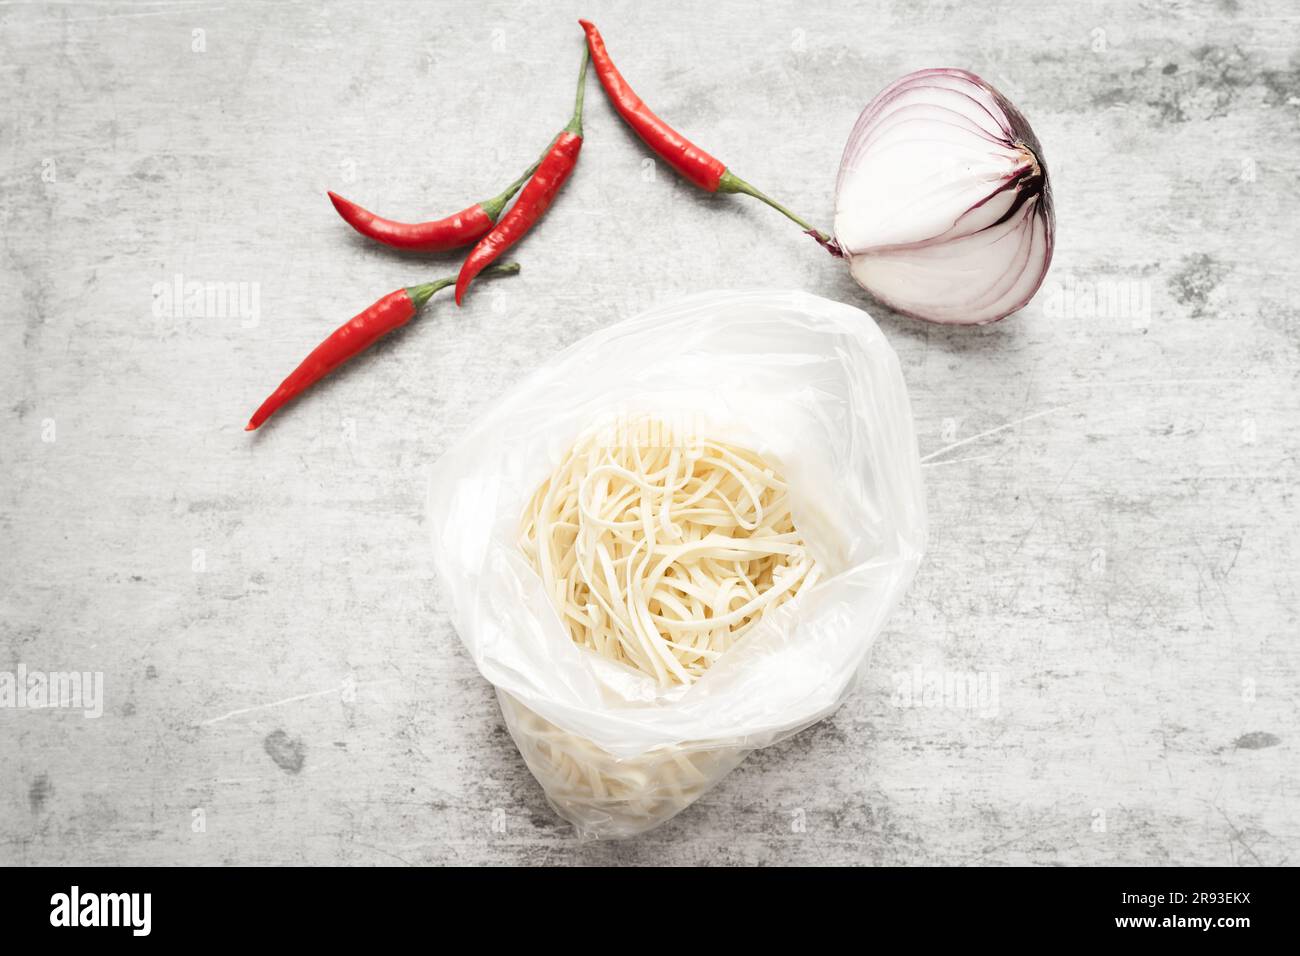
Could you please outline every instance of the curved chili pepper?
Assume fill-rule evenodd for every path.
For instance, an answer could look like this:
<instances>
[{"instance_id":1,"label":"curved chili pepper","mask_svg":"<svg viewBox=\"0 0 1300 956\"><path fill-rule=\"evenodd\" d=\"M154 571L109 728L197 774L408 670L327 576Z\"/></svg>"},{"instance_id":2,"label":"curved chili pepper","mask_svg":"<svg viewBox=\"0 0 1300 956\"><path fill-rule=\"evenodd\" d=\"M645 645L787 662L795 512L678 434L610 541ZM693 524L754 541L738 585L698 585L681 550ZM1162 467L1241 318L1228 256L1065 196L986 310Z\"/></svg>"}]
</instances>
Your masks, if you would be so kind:
<instances>
[{"instance_id":1,"label":"curved chili pepper","mask_svg":"<svg viewBox=\"0 0 1300 956\"><path fill-rule=\"evenodd\" d=\"M649 147L682 176L700 188L710 192L717 192L727 167L719 160L696 146L657 116L632 89L612 62L602 37L595 25L587 20L578 20L585 32L595 72L617 112Z\"/></svg>"},{"instance_id":2,"label":"curved chili pepper","mask_svg":"<svg viewBox=\"0 0 1300 956\"><path fill-rule=\"evenodd\" d=\"M732 173L721 161L696 146L657 116L632 89L613 63L600 33L592 21L578 20L585 33L596 74L616 111L651 149L678 173L698 187L709 192L738 193L749 195L769 205L799 225L804 231L834 254L839 254L831 237Z\"/></svg>"},{"instance_id":3,"label":"curved chili pepper","mask_svg":"<svg viewBox=\"0 0 1300 956\"><path fill-rule=\"evenodd\" d=\"M570 122L552 142L540 161L536 172L523 188L516 203L494 228L477 244L463 263L456 281L455 300L458 306L462 303L465 292L475 277L522 238L545 213L574 169L583 143L582 116L588 54L584 47L574 113Z\"/></svg>"},{"instance_id":4,"label":"curved chili pepper","mask_svg":"<svg viewBox=\"0 0 1300 956\"><path fill-rule=\"evenodd\" d=\"M381 217L331 191L327 193L339 215L360 234L393 248L418 252L439 252L461 247L475 242L492 229L505 207L537 168L536 162L524 174L499 195L440 220L416 223L402 222Z\"/></svg>"},{"instance_id":5,"label":"curved chili pepper","mask_svg":"<svg viewBox=\"0 0 1300 956\"><path fill-rule=\"evenodd\" d=\"M454 278L444 278L433 282L397 290L383 297L336 330L311 352L254 413L246 427L247 431L255 430L282 406L349 359L364 351L384 336L407 323L436 292L454 283ZM493 266L490 274L509 275L520 271L520 264L511 262Z\"/></svg>"}]
</instances>

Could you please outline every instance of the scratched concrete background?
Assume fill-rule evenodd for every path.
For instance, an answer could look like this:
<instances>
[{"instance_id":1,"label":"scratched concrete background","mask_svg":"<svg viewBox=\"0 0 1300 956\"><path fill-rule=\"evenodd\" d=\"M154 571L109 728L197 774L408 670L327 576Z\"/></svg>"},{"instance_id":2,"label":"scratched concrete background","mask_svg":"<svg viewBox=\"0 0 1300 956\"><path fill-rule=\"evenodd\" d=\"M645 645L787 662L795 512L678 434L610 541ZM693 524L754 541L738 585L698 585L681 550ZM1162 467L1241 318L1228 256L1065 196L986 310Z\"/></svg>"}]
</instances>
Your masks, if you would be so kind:
<instances>
[{"instance_id":1,"label":"scratched concrete background","mask_svg":"<svg viewBox=\"0 0 1300 956\"><path fill-rule=\"evenodd\" d=\"M1296 224L1300 219L1300 21L1286 2L962 3L700 5L527 3L285 5L182 2L6 4L0 7L0 243L0 482L0 669L102 671L106 701L100 720L62 709L0 709L0 863L427 863L1284 864L1300 844L1296 717L1298 362ZM566 345L646 306L703 289L793 287L871 308L901 356L914 404L934 532L917 583L879 643L866 681L834 718L752 758L685 814L634 842L581 845L550 811L507 736L492 693L458 644L433 584L422 509L426 470L487 402ZM945 329L907 321L868 303L841 267L759 203L700 194L652 163L592 83L581 166L544 223L518 250L524 275L484 286L461 313L443 303L251 437L241 429L251 410L324 333L387 290L455 270L459 259L392 256L351 235L324 198L328 187L399 218L444 214L499 191L569 118L583 12L597 18L623 71L652 105L753 182L828 226L841 146L861 107L885 84L912 68L953 64L984 74L1023 107L1044 143L1059 205L1058 252L1047 287L1021 315L987 329ZM997 707L908 706L899 688L915 674L975 673L998 682ZM237 283L240 305L204 314L169 297L174 282Z\"/></svg>"}]
</instances>

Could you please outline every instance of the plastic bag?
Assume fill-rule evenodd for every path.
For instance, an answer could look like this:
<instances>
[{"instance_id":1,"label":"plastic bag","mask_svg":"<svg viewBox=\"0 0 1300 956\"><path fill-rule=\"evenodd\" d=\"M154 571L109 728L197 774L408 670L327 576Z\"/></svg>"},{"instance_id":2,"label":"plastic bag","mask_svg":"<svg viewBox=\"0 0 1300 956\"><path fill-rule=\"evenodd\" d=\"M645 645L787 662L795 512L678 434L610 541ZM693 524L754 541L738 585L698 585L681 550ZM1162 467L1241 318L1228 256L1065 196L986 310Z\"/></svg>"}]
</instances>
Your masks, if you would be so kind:
<instances>
[{"instance_id":1,"label":"plastic bag","mask_svg":"<svg viewBox=\"0 0 1300 956\"><path fill-rule=\"evenodd\" d=\"M873 643L915 573L924 550L925 512L920 466L907 392L895 353L870 317L858 309L799 292L712 292L654 309L590 336L555 357L500 399L435 466L430 483L429 512L437 570L459 635L485 678L494 684L510 733L555 810L588 837L624 837L648 830L688 806L754 749L772 744L833 713L848 695ZM817 587L768 614L694 684L662 687L651 677L574 644L517 543L520 517L529 498L580 434L594 424L647 414L690 419L713 436L747 446L779 464L790 486L794 518L824 575Z\"/></svg>"}]
</instances>

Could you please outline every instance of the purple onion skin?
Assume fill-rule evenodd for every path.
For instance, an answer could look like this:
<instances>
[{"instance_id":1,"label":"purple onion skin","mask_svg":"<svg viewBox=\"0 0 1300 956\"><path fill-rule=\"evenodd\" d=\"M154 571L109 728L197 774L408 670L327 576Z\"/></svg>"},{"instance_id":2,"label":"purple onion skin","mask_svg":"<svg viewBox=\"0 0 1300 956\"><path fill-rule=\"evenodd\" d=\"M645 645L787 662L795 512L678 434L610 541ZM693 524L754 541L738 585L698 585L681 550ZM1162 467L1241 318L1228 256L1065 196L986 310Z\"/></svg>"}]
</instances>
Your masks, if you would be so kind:
<instances>
[{"instance_id":1,"label":"purple onion skin","mask_svg":"<svg viewBox=\"0 0 1300 956\"><path fill-rule=\"evenodd\" d=\"M1016 200L999 219L984 229L989 229L1005 223L1023 209L1025 203L1037 198L1033 216L1042 223L1044 246L1037 278L1032 287L1004 308L1000 304L995 314L974 319L944 319L924 314L895 302L871 288L864 286L874 297L899 314L937 324L983 325L992 324L1022 309L1040 289L1052 262L1055 242L1055 223L1054 206L1048 171L1041 143L1024 115L997 89L976 75L956 67L917 71L897 80L874 98L861 114L845 148L846 160L869 133L896 96L913 88L909 85L932 75L954 78L981 88L1006 118L992 117L1002 131L1004 145L1011 147L1021 147L1032 153L1036 169L1005 184L997 193L1011 187L1017 190ZM826 245L832 254L852 259L855 254L837 239ZM842 164L836 197L848 168ZM936 238L930 245L942 245Z\"/></svg>"},{"instance_id":2,"label":"purple onion skin","mask_svg":"<svg viewBox=\"0 0 1300 956\"><path fill-rule=\"evenodd\" d=\"M1049 175L1043 149L1039 140L1024 115L1000 91L977 76L969 74L988 90L1010 121L1010 131L1013 143L1027 147L1033 154L1039 166L1040 174L1022 192L1023 196L1037 195L1041 197L1037 214L1044 220L1047 240L1047 250L1041 277L1038 284L1013 311L1017 311L1030 301L1037 292L1050 267L1054 251L1055 221L1054 207Z\"/></svg>"}]
</instances>

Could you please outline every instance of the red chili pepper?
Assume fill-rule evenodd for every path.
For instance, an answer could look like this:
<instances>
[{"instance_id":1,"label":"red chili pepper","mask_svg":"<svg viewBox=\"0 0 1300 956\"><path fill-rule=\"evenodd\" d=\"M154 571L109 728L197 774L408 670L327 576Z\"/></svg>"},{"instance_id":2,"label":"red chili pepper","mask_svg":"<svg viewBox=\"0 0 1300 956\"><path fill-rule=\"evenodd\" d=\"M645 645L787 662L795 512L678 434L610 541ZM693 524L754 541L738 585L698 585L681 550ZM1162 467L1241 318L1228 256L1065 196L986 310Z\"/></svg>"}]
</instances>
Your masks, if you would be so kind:
<instances>
[{"instance_id":1,"label":"red chili pepper","mask_svg":"<svg viewBox=\"0 0 1300 956\"><path fill-rule=\"evenodd\" d=\"M282 406L349 359L367 349L385 335L407 323L436 292L454 283L454 278L445 278L432 282L397 290L385 296L336 330L311 352L308 356L257 409L246 426L247 431L255 430ZM511 262L493 266L490 274L507 275L519 272L520 264Z\"/></svg>"},{"instance_id":2,"label":"red chili pepper","mask_svg":"<svg viewBox=\"0 0 1300 956\"><path fill-rule=\"evenodd\" d=\"M359 233L385 245L402 250L420 252L440 252L465 246L477 241L492 229L505 207L537 168L535 162L527 172L496 197L473 205L453 215L436 221L409 223L383 218L331 191L327 194L341 217Z\"/></svg>"},{"instance_id":3,"label":"red chili pepper","mask_svg":"<svg viewBox=\"0 0 1300 956\"><path fill-rule=\"evenodd\" d=\"M574 169L583 143L582 116L588 54L584 47L574 113L570 122L552 142L540 162L535 173L521 191L518 200L496 227L477 244L463 264L456 281L455 302L460 305L467 289L476 276L522 238L545 213Z\"/></svg>"},{"instance_id":4,"label":"red chili pepper","mask_svg":"<svg viewBox=\"0 0 1300 956\"><path fill-rule=\"evenodd\" d=\"M596 74L616 111L651 149L682 176L700 188L710 192L737 193L749 195L769 205L801 226L805 232L831 251L838 254L830 236L809 223L732 173L721 161L696 146L657 116L632 89L613 63L600 33L594 24L587 20L578 20L585 33Z\"/></svg>"},{"instance_id":5,"label":"red chili pepper","mask_svg":"<svg viewBox=\"0 0 1300 956\"><path fill-rule=\"evenodd\" d=\"M726 165L678 133L648 108L644 102L629 85L615 66L607 51L603 38L594 24L586 20L578 20L585 32L595 72L616 110L648 146L683 177L706 191L717 192L726 170Z\"/></svg>"}]
</instances>

